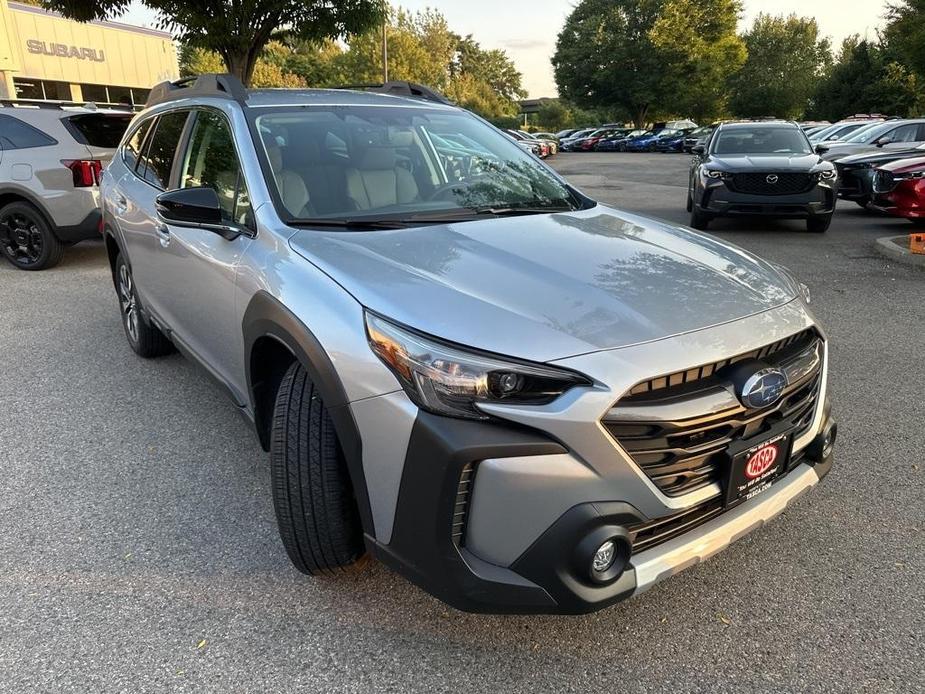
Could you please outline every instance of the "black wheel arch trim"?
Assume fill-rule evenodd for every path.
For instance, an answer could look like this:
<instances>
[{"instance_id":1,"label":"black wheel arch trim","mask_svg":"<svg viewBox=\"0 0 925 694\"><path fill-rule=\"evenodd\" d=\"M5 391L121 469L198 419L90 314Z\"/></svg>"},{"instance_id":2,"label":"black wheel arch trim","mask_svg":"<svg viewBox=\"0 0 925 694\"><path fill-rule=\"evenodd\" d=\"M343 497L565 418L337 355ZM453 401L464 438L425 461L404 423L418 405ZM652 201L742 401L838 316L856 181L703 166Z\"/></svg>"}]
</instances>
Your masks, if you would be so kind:
<instances>
[{"instance_id":1,"label":"black wheel arch trim","mask_svg":"<svg viewBox=\"0 0 925 694\"><path fill-rule=\"evenodd\" d=\"M39 198L29 191L22 189L5 187L0 189L0 198L7 196L15 196L28 203L37 209L42 216L57 239L58 237L57 226L46 208Z\"/></svg>"},{"instance_id":2,"label":"black wheel arch trim","mask_svg":"<svg viewBox=\"0 0 925 694\"><path fill-rule=\"evenodd\" d=\"M249 302L242 321L247 389L260 442L266 451L270 449L264 419L273 415L261 409L256 390L259 384L254 382L252 358L255 345L262 338L270 338L280 343L298 360L318 389L331 417L346 460L364 532L369 537L375 537L375 532L362 459L362 442L358 427L352 413L344 386L322 344L311 331L297 316L274 297L265 291L259 291Z\"/></svg>"}]
</instances>

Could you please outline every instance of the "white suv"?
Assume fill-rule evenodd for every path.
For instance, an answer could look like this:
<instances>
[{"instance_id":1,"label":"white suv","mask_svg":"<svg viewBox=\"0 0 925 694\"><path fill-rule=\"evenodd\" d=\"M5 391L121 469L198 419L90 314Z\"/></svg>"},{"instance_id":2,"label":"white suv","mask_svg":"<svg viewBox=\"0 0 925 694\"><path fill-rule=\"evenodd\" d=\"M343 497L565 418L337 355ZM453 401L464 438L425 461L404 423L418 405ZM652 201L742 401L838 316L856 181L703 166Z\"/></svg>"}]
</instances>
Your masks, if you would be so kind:
<instances>
[{"instance_id":1,"label":"white suv","mask_svg":"<svg viewBox=\"0 0 925 694\"><path fill-rule=\"evenodd\" d=\"M53 104L23 105L7 101L0 106L0 252L16 267L26 270L39 270L51 267L59 262L66 246L90 238L99 238L99 180L132 117L132 113L98 110L91 107L72 107Z\"/></svg>"}]
</instances>

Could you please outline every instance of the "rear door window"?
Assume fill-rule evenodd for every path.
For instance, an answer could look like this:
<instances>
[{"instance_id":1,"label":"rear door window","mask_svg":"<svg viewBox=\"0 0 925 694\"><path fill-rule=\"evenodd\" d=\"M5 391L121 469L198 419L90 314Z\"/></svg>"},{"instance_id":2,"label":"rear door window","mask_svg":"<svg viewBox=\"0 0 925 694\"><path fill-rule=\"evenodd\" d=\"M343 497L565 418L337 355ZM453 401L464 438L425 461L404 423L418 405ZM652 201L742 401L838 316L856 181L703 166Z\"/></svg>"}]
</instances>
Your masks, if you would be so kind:
<instances>
[{"instance_id":1,"label":"rear door window","mask_svg":"<svg viewBox=\"0 0 925 694\"><path fill-rule=\"evenodd\" d=\"M140 155L145 138L153 122L153 118L145 121L136 129L123 149L123 159L127 167L134 171L140 159Z\"/></svg>"},{"instance_id":2,"label":"rear door window","mask_svg":"<svg viewBox=\"0 0 925 694\"><path fill-rule=\"evenodd\" d=\"M131 120L131 115L97 114L81 114L63 119L66 127L78 142L93 147L112 149L116 148L121 140Z\"/></svg>"},{"instance_id":3,"label":"rear door window","mask_svg":"<svg viewBox=\"0 0 925 694\"><path fill-rule=\"evenodd\" d=\"M885 134L883 137L891 142L899 143L912 142L916 141L919 130L918 124L908 124L897 128Z\"/></svg>"},{"instance_id":4,"label":"rear door window","mask_svg":"<svg viewBox=\"0 0 925 694\"><path fill-rule=\"evenodd\" d=\"M8 150L21 149L49 146L57 144L56 140L38 129L12 116L0 114L0 149Z\"/></svg>"},{"instance_id":5,"label":"rear door window","mask_svg":"<svg viewBox=\"0 0 925 694\"><path fill-rule=\"evenodd\" d=\"M137 171L146 181L159 188L166 189L169 183L171 171L174 163L176 152L189 112L184 111L166 113L158 118L145 153L143 166L140 162Z\"/></svg>"}]
</instances>

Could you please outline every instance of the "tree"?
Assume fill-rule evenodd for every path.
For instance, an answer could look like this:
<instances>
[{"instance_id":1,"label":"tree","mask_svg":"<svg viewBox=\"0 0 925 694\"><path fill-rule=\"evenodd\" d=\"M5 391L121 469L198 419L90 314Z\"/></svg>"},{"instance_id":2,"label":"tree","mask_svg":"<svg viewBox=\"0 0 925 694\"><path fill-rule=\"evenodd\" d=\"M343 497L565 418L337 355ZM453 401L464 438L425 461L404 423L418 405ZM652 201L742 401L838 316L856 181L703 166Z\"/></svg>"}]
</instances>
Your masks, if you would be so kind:
<instances>
[{"instance_id":1,"label":"tree","mask_svg":"<svg viewBox=\"0 0 925 694\"><path fill-rule=\"evenodd\" d=\"M643 126L651 115L673 115L697 107L701 117L713 115L720 110L724 94L720 77L733 71L744 61L745 52L735 30L740 8L739 0L582 0L568 17L558 40L552 62L560 95L584 108L617 108L630 114L637 126Z\"/></svg>"},{"instance_id":2,"label":"tree","mask_svg":"<svg viewBox=\"0 0 925 694\"><path fill-rule=\"evenodd\" d=\"M742 69L730 78L730 109L735 115L745 117L775 116L789 118L798 118L804 114L820 78L832 67L831 47L828 40L820 37L819 27L814 19L791 15L787 17L760 14L744 37L748 57Z\"/></svg>"},{"instance_id":3,"label":"tree","mask_svg":"<svg viewBox=\"0 0 925 694\"><path fill-rule=\"evenodd\" d=\"M845 40L835 64L829 73L818 85L809 112L812 117L834 120L856 113L883 113L891 115L912 115L920 95L919 80L907 67L901 64L889 50L879 44L863 41L856 36Z\"/></svg>"},{"instance_id":4,"label":"tree","mask_svg":"<svg viewBox=\"0 0 925 694\"><path fill-rule=\"evenodd\" d=\"M925 0L900 0L889 5L886 16L887 22L883 32L884 45L905 65L920 77L925 77Z\"/></svg>"},{"instance_id":5,"label":"tree","mask_svg":"<svg viewBox=\"0 0 925 694\"><path fill-rule=\"evenodd\" d=\"M288 52L285 46L277 42L271 42L256 63L250 85L257 88L297 88L306 86L304 79L288 70L286 60ZM218 54L189 46L181 46L179 54L179 67L182 76L210 73L220 73L224 71L223 61Z\"/></svg>"},{"instance_id":6,"label":"tree","mask_svg":"<svg viewBox=\"0 0 925 694\"><path fill-rule=\"evenodd\" d=\"M685 115L700 120L711 120L725 112L727 97L726 81L729 74L737 72L746 60L746 47L742 39L736 32L741 7L739 2L728 0L674 0L667 3L650 33L654 45L658 48L663 60L672 67L665 78L673 82L670 110L663 110L664 115Z\"/></svg>"},{"instance_id":7,"label":"tree","mask_svg":"<svg viewBox=\"0 0 925 694\"><path fill-rule=\"evenodd\" d=\"M228 72L238 76L247 86L251 83L260 54L274 36L279 35L298 40L321 40L344 38L364 31L382 22L385 7L381 0L252 0L243 3L239 0L141 0L145 6L157 12L159 28L170 31L185 45L217 53L222 59ZM129 7L131 0L43 0L43 6L79 21L108 19L121 15Z\"/></svg>"}]
</instances>

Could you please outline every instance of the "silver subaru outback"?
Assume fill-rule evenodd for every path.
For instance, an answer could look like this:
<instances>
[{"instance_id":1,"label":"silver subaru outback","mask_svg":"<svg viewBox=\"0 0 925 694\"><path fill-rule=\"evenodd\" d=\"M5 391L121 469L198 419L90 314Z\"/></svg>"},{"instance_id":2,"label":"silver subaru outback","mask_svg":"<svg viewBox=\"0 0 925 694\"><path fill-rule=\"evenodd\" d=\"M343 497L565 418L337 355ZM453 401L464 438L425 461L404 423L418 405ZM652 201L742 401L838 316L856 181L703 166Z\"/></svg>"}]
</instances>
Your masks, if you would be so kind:
<instances>
[{"instance_id":1,"label":"silver subaru outback","mask_svg":"<svg viewBox=\"0 0 925 694\"><path fill-rule=\"evenodd\" d=\"M612 209L591 200L491 126L420 85L392 82L372 91L246 90L232 77L211 75L158 86L129 129L102 182L105 237L127 341L142 358L180 350L223 385L270 453L274 502L283 545L297 569L312 575L353 570L370 554L457 609L482 612L583 613L631 596L717 552L776 515L830 471L836 430L827 395L828 342L809 309L809 293L787 272L740 249L674 225Z\"/></svg>"}]
</instances>

